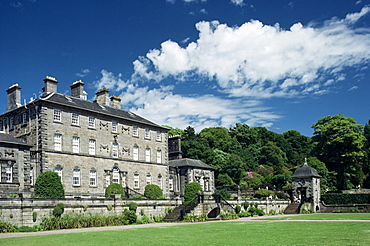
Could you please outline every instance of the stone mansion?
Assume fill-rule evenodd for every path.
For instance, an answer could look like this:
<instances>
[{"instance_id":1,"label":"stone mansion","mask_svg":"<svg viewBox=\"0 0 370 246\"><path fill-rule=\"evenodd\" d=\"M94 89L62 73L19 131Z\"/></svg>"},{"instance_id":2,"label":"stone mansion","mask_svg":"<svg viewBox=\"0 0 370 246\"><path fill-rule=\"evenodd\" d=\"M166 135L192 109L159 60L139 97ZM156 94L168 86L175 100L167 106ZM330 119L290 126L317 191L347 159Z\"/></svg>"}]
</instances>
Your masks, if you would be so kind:
<instances>
[{"instance_id":1,"label":"stone mansion","mask_svg":"<svg viewBox=\"0 0 370 246\"><path fill-rule=\"evenodd\" d=\"M5 113L0 115L0 197L5 197L10 194L32 194L34 184L38 175L43 172L49 170L57 172L61 179L67 198L80 197L103 197L107 186L111 183L119 183L135 194L143 194L146 184L157 184L163 191L163 195L169 198L183 195L185 184L196 181L200 183L205 193L212 194L214 190L214 168L200 161L185 158L181 159L181 146L179 138L168 138L169 129L154 123L134 113L121 109L121 99L117 96L109 96L109 91L105 88L98 90L94 101L88 101L83 81L77 81L71 84L71 95L57 93L58 82L55 78L47 76L44 80L43 95L23 105L21 103L21 87L17 84L10 86L7 91L8 106Z\"/></svg>"}]
</instances>

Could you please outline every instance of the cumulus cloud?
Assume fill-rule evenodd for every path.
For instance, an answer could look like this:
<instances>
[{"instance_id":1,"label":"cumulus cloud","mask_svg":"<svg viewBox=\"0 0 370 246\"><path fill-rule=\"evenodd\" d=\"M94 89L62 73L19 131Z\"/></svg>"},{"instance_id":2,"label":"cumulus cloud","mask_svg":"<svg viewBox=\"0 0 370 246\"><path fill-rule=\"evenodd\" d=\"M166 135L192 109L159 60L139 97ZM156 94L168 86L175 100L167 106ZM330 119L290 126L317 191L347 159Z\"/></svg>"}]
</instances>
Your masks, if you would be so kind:
<instances>
[{"instance_id":1,"label":"cumulus cloud","mask_svg":"<svg viewBox=\"0 0 370 246\"><path fill-rule=\"evenodd\" d=\"M216 81L220 91L235 97L244 97L249 96L258 98L281 97L322 93L326 91L325 83L329 78L337 82L344 68L363 64L370 59L370 30L363 28L354 29L353 24L370 11L370 7L366 6L358 13L349 14L342 20L334 19L328 20L321 26L317 27L312 23L307 26L297 23L291 26L289 30L284 30L277 24L273 26L265 25L256 19L239 26L233 27L214 21L210 22L204 21L196 23L196 28L199 32L199 38L185 47L171 40L163 42L160 49L154 49L134 62L135 72L133 78L145 79L159 81L169 77L179 80L183 80L196 77Z\"/></svg>"},{"instance_id":2,"label":"cumulus cloud","mask_svg":"<svg viewBox=\"0 0 370 246\"><path fill-rule=\"evenodd\" d=\"M244 0L231 0L231 2L237 6L243 6L244 4Z\"/></svg>"},{"instance_id":3,"label":"cumulus cloud","mask_svg":"<svg viewBox=\"0 0 370 246\"><path fill-rule=\"evenodd\" d=\"M334 18L320 24L310 23L307 27L297 22L286 31L277 24L273 26L265 25L257 20L252 20L239 26L230 26L214 21L210 22L202 21L195 24L200 36L197 40L189 43L188 39L179 43L169 40L162 43L160 48L151 50L133 62L134 72L131 78L124 79L121 74L116 75L106 70L101 71L102 77L94 83L98 88L106 87L120 94L123 107L154 121L154 122L184 129L188 124L200 130L206 127L222 126L227 127L233 126L236 122L245 123L251 126L260 126L271 127L281 116L270 108L264 106L265 98L284 97L298 98L308 95L321 95L330 92L337 83L343 83L346 77L345 68L354 67L360 71L365 68L370 58L370 30L366 28L356 28L354 24L363 16L369 13L370 9L367 5L358 13L349 14L343 19ZM201 86L209 91L204 95L195 89L191 91L191 87ZM356 90L356 85L349 90Z\"/></svg>"},{"instance_id":4,"label":"cumulus cloud","mask_svg":"<svg viewBox=\"0 0 370 246\"><path fill-rule=\"evenodd\" d=\"M246 123L251 126L263 126L267 127L271 126L274 121L281 117L270 110L262 105L262 101L241 99L234 100L221 98L210 94L206 95L181 95L173 93L176 85L159 85L155 88L149 88L149 86L140 86L136 83L130 80L126 81L122 80L122 74L116 76L112 73L102 69L101 73L102 77L94 83L97 88L104 87L114 91L120 91L121 103L122 107L147 118L159 124L167 125L184 129L190 125L200 130L206 127L222 126L229 127L234 126L236 122L241 122Z\"/></svg>"}]
</instances>

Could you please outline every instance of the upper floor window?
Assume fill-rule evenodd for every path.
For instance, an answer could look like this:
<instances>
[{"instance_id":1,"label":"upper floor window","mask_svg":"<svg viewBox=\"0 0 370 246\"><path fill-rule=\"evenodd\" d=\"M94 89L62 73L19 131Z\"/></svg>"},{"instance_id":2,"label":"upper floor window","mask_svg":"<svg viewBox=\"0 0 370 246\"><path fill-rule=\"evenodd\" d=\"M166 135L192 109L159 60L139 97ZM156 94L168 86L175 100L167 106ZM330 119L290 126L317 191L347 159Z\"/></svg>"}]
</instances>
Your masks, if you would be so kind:
<instances>
[{"instance_id":1,"label":"upper floor window","mask_svg":"<svg viewBox=\"0 0 370 246\"><path fill-rule=\"evenodd\" d=\"M89 154L91 155L95 155L96 151L95 152L96 148L96 141L93 139L89 139Z\"/></svg>"},{"instance_id":2,"label":"upper floor window","mask_svg":"<svg viewBox=\"0 0 370 246\"><path fill-rule=\"evenodd\" d=\"M174 189L173 182L173 178L171 177L170 176L168 184L169 190L169 191L173 191Z\"/></svg>"},{"instance_id":3,"label":"upper floor window","mask_svg":"<svg viewBox=\"0 0 370 246\"><path fill-rule=\"evenodd\" d=\"M5 130L4 127L3 120L0 120L0 131L4 131Z\"/></svg>"},{"instance_id":4,"label":"upper floor window","mask_svg":"<svg viewBox=\"0 0 370 246\"><path fill-rule=\"evenodd\" d=\"M6 182L10 182L11 184L13 176L12 170L12 166L8 165L7 165L5 169L6 173Z\"/></svg>"},{"instance_id":5,"label":"upper floor window","mask_svg":"<svg viewBox=\"0 0 370 246\"><path fill-rule=\"evenodd\" d=\"M150 130L149 129L145 129L145 139L150 139Z\"/></svg>"},{"instance_id":6,"label":"upper floor window","mask_svg":"<svg viewBox=\"0 0 370 246\"><path fill-rule=\"evenodd\" d=\"M89 117L88 120L88 127L91 128L95 128L95 118L93 117Z\"/></svg>"},{"instance_id":7,"label":"upper floor window","mask_svg":"<svg viewBox=\"0 0 370 246\"><path fill-rule=\"evenodd\" d=\"M137 126L133 126L133 136L138 137L139 136L138 127Z\"/></svg>"},{"instance_id":8,"label":"upper floor window","mask_svg":"<svg viewBox=\"0 0 370 246\"><path fill-rule=\"evenodd\" d=\"M139 160L139 150L138 146L134 146L133 149L133 160Z\"/></svg>"},{"instance_id":9,"label":"upper floor window","mask_svg":"<svg viewBox=\"0 0 370 246\"><path fill-rule=\"evenodd\" d=\"M73 137L72 138L72 152L75 153L79 153L80 147L80 138L75 136Z\"/></svg>"},{"instance_id":10,"label":"upper floor window","mask_svg":"<svg viewBox=\"0 0 370 246\"><path fill-rule=\"evenodd\" d=\"M112 157L117 158L118 156L118 144L116 143L112 143Z\"/></svg>"},{"instance_id":11,"label":"upper floor window","mask_svg":"<svg viewBox=\"0 0 370 246\"><path fill-rule=\"evenodd\" d=\"M158 131L156 133L156 140L158 141L162 141L162 138L161 133L162 132Z\"/></svg>"},{"instance_id":12,"label":"upper floor window","mask_svg":"<svg viewBox=\"0 0 370 246\"><path fill-rule=\"evenodd\" d=\"M54 134L54 150L58 151L62 151L62 135L60 134Z\"/></svg>"},{"instance_id":13,"label":"upper floor window","mask_svg":"<svg viewBox=\"0 0 370 246\"><path fill-rule=\"evenodd\" d=\"M24 113L22 115L22 125L28 124L27 123L27 115L28 114Z\"/></svg>"},{"instance_id":14,"label":"upper floor window","mask_svg":"<svg viewBox=\"0 0 370 246\"><path fill-rule=\"evenodd\" d=\"M80 186L80 169L75 168L74 170L73 168L73 186Z\"/></svg>"},{"instance_id":15,"label":"upper floor window","mask_svg":"<svg viewBox=\"0 0 370 246\"><path fill-rule=\"evenodd\" d=\"M157 163L162 163L162 151L161 150L157 150Z\"/></svg>"},{"instance_id":16,"label":"upper floor window","mask_svg":"<svg viewBox=\"0 0 370 246\"><path fill-rule=\"evenodd\" d=\"M13 130L14 128L14 119L15 118L11 117L9 123L9 130Z\"/></svg>"},{"instance_id":17,"label":"upper floor window","mask_svg":"<svg viewBox=\"0 0 370 246\"><path fill-rule=\"evenodd\" d=\"M71 120L72 125L79 125L79 114L75 113L72 113L72 122Z\"/></svg>"},{"instance_id":18,"label":"upper floor window","mask_svg":"<svg viewBox=\"0 0 370 246\"><path fill-rule=\"evenodd\" d=\"M96 186L96 170L90 170L89 175L89 185L92 186Z\"/></svg>"},{"instance_id":19,"label":"upper floor window","mask_svg":"<svg viewBox=\"0 0 370 246\"><path fill-rule=\"evenodd\" d=\"M54 112L54 118L53 116L54 121L61 122L61 110L59 110L55 109Z\"/></svg>"},{"instance_id":20,"label":"upper floor window","mask_svg":"<svg viewBox=\"0 0 370 246\"><path fill-rule=\"evenodd\" d=\"M117 132L118 130L118 123L116 122L112 122L112 132Z\"/></svg>"},{"instance_id":21,"label":"upper floor window","mask_svg":"<svg viewBox=\"0 0 370 246\"><path fill-rule=\"evenodd\" d=\"M150 148L146 148L145 151L145 160L146 162L150 162L151 160L151 152Z\"/></svg>"}]
</instances>

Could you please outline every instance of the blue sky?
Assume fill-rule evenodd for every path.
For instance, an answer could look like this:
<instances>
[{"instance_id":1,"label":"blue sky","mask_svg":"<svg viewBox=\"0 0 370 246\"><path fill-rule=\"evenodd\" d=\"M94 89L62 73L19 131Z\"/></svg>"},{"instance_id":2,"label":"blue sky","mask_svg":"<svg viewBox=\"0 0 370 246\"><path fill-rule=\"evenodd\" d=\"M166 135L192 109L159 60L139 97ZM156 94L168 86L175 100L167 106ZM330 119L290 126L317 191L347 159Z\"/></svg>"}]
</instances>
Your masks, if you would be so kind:
<instances>
[{"instance_id":1,"label":"blue sky","mask_svg":"<svg viewBox=\"0 0 370 246\"><path fill-rule=\"evenodd\" d=\"M98 89L105 87L113 94L122 97L122 109L130 110L157 123L183 129L190 125L198 131L206 127L223 126L228 128L238 123L245 123L252 127L262 126L279 133L295 130L312 137L311 125L321 117L338 114L353 117L359 124L366 124L369 118L370 90L370 2L362 0L298 0L294 1L200 0L134 0L130 1L76 0L2 0L0 6L0 109L1 114L6 110L6 88L17 82L22 88L22 102L40 94L45 76L54 76L58 81L58 92L70 94L70 84L80 79L85 83L88 99L93 100Z\"/></svg>"}]
</instances>

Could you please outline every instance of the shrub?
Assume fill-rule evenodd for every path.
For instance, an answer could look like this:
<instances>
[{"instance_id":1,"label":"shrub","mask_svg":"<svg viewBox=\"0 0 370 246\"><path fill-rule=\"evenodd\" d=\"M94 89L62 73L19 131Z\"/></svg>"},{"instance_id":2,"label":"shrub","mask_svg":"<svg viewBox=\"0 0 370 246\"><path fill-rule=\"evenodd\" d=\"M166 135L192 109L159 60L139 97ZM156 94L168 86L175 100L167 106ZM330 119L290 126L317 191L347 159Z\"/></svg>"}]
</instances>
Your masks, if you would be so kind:
<instances>
[{"instance_id":1,"label":"shrub","mask_svg":"<svg viewBox=\"0 0 370 246\"><path fill-rule=\"evenodd\" d=\"M16 232L18 227L16 226L18 225L14 225L6 222L0 221L0 233Z\"/></svg>"},{"instance_id":2,"label":"shrub","mask_svg":"<svg viewBox=\"0 0 370 246\"><path fill-rule=\"evenodd\" d=\"M31 227L27 226L22 226L18 228L17 232L35 232L37 231L36 228Z\"/></svg>"},{"instance_id":3,"label":"shrub","mask_svg":"<svg viewBox=\"0 0 370 246\"><path fill-rule=\"evenodd\" d=\"M231 198L231 194L225 189L221 189L223 190L216 190L214 194L216 195L220 195L222 199L223 198L225 200L226 200Z\"/></svg>"},{"instance_id":4,"label":"shrub","mask_svg":"<svg viewBox=\"0 0 370 246\"><path fill-rule=\"evenodd\" d=\"M64 212L64 207L65 207L63 203L58 203L56 207L53 209L52 213L54 217L61 217L61 216Z\"/></svg>"},{"instance_id":5,"label":"shrub","mask_svg":"<svg viewBox=\"0 0 370 246\"><path fill-rule=\"evenodd\" d=\"M236 205L234 209L235 213L237 214L241 212L241 207L238 205Z\"/></svg>"},{"instance_id":6,"label":"shrub","mask_svg":"<svg viewBox=\"0 0 370 246\"><path fill-rule=\"evenodd\" d=\"M259 198L265 198L270 196L274 197L274 192L270 190L264 189L260 189L256 191L254 197Z\"/></svg>"},{"instance_id":7,"label":"shrub","mask_svg":"<svg viewBox=\"0 0 370 246\"><path fill-rule=\"evenodd\" d=\"M232 213L228 212L230 213L224 213L220 214L221 221L222 220L229 220L238 219L238 215L234 213Z\"/></svg>"},{"instance_id":8,"label":"shrub","mask_svg":"<svg viewBox=\"0 0 370 246\"><path fill-rule=\"evenodd\" d=\"M19 198L19 195L17 194L11 194L6 197L8 198Z\"/></svg>"},{"instance_id":9,"label":"shrub","mask_svg":"<svg viewBox=\"0 0 370 246\"><path fill-rule=\"evenodd\" d=\"M51 171L47 171L43 173L42 173L37 177L34 189L35 195L38 198L64 198L65 195L63 186L61 182L60 178L56 172Z\"/></svg>"},{"instance_id":10,"label":"shrub","mask_svg":"<svg viewBox=\"0 0 370 246\"><path fill-rule=\"evenodd\" d=\"M125 193L124 189L121 184L116 183L112 183L106 188L105 193L105 197L107 198L111 198L111 195L120 194L121 194L121 198L125 198Z\"/></svg>"},{"instance_id":11,"label":"shrub","mask_svg":"<svg viewBox=\"0 0 370 246\"><path fill-rule=\"evenodd\" d=\"M203 222L208 221L208 219L207 215L203 215L205 214L201 215L190 215L184 216L184 219L182 219L186 222Z\"/></svg>"},{"instance_id":12,"label":"shrub","mask_svg":"<svg viewBox=\"0 0 370 246\"><path fill-rule=\"evenodd\" d=\"M110 204L107 205L107 210L110 211L112 210L113 206Z\"/></svg>"},{"instance_id":13,"label":"shrub","mask_svg":"<svg viewBox=\"0 0 370 246\"><path fill-rule=\"evenodd\" d=\"M189 203L190 202L195 198L197 197L198 191L201 191L203 194L203 191L199 183L195 182L193 182L188 184L187 184L185 188L184 197L185 203Z\"/></svg>"},{"instance_id":14,"label":"shrub","mask_svg":"<svg viewBox=\"0 0 370 246\"><path fill-rule=\"evenodd\" d=\"M341 204L370 204L370 194L357 194L337 193L328 193L330 194L325 194L321 195L321 200L326 204L330 205Z\"/></svg>"},{"instance_id":15,"label":"shrub","mask_svg":"<svg viewBox=\"0 0 370 246\"><path fill-rule=\"evenodd\" d=\"M251 215L252 216L261 216L265 215L264 211L260 209L257 207L255 207L251 206L248 210L248 211Z\"/></svg>"},{"instance_id":16,"label":"shrub","mask_svg":"<svg viewBox=\"0 0 370 246\"><path fill-rule=\"evenodd\" d=\"M240 217L248 217L252 215L248 212L246 211L242 211L244 212L241 212L237 214L239 218Z\"/></svg>"},{"instance_id":17,"label":"shrub","mask_svg":"<svg viewBox=\"0 0 370 246\"><path fill-rule=\"evenodd\" d=\"M129 223L130 224L136 223L137 217L136 213L134 212L136 211L130 210L125 209L123 213L123 217L125 221L126 219Z\"/></svg>"},{"instance_id":18,"label":"shrub","mask_svg":"<svg viewBox=\"0 0 370 246\"><path fill-rule=\"evenodd\" d=\"M37 220L37 212L33 212L32 215L33 222L36 222Z\"/></svg>"},{"instance_id":19,"label":"shrub","mask_svg":"<svg viewBox=\"0 0 370 246\"><path fill-rule=\"evenodd\" d=\"M247 210L250 204L248 201L245 201L242 203L242 207L243 205L244 210Z\"/></svg>"},{"instance_id":20,"label":"shrub","mask_svg":"<svg viewBox=\"0 0 370 246\"><path fill-rule=\"evenodd\" d=\"M153 199L158 199L162 197L163 195L161 188L157 185L153 184L150 184L145 186L144 195L146 198Z\"/></svg>"},{"instance_id":21,"label":"shrub","mask_svg":"<svg viewBox=\"0 0 370 246\"><path fill-rule=\"evenodd\" d=\"M138 205L138 204L134 202L130 202L132 203L129 203L129 210L132 211L136 212Z\"/></svg>"}]
</instances>

